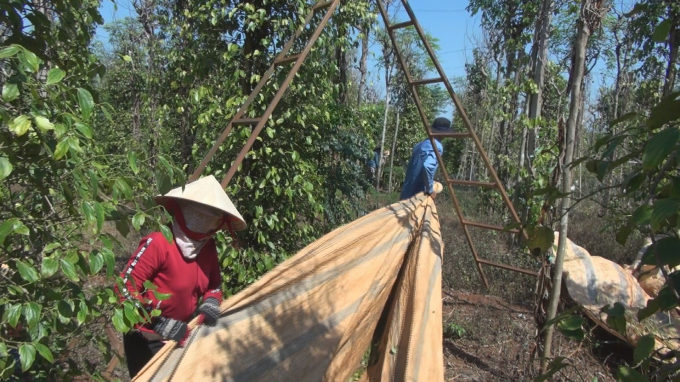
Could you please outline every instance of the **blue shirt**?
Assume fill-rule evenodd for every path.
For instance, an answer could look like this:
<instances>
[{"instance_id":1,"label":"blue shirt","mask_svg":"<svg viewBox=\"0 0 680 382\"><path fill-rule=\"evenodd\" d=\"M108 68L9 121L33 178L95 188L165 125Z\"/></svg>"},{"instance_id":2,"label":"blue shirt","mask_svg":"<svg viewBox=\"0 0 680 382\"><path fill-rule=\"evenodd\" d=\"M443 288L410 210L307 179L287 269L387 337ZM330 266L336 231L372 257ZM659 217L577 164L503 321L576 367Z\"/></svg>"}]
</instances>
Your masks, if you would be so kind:
<instances>
[{"instance_id":1,"label":"blue shirt","mask_svg":"<svg viewBox=\"0 0 680 382\"><path fill-rule=\"evenodd\" d=\"M368 166L372 168L377 168L380 160L379 157L379 152L374 152L374 157L368 162Z\"/></svg>"},{"instance_id":2,"label":"blue shirt","mask_svg":"<svg viewBox=\"0 0 680 382\"><path fill-rule=\"evenodd\" d=\"M438 165L436 154L429 139L426 139L415 146L409 163L405 179L400 196L401 200L407 199L421 192L429 194L433 193L434 175ZM437 149L443 155L443 146L439 141L435 140Z\"/></svg>"}]
</instances>

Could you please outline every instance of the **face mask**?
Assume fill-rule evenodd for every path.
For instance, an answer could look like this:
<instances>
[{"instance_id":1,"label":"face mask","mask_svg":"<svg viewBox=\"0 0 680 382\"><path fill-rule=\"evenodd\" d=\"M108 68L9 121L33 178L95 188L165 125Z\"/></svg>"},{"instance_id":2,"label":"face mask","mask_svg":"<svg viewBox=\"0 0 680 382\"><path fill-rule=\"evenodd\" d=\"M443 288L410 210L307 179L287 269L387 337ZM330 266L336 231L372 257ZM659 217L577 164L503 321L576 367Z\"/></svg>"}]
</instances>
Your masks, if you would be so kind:
<instances>
[{"instance_id":1,"label":"face mask","mask_svg":"<svg viewBox=\"0 0 680 382\"><path fill-rule=\"evenodd\" d=\"M175 209L175 218L173 222L173 231L176 242L185 258L190 259L195 259L207 241L214 234L223 226L225 217L220 215L208 207L186 203L179 203Z\"/></svg>"},{"instance_id":2,"label":"face mask","mask_svg":"<svg viewBox=\"0 0 680 382\"><path fill-rule=\"evenodd\" d=\"M174 220L172 228L175 241L181 252L183 257L190 260L195 259L209 239L209 237L201 240L194 240L187 236L186 232L184 232L176 220Z\"/></svg>"}]
</instances>

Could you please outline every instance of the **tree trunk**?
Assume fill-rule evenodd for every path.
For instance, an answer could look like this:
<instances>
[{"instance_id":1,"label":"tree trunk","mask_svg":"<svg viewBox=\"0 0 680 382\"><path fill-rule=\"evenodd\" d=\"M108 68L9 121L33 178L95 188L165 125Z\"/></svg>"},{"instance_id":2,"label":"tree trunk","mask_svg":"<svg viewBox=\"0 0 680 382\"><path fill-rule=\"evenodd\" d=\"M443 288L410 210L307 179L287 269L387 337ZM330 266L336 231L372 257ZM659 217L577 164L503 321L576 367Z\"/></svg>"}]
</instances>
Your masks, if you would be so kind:
<instances>
[{"instance_id":1,"label":"tree trunk","mask_svg":"<svg viewBox=\"0 0 680 382\"><path fill-rule=\"evenodd\" d=\"M381 139L379 160L378 161L376 175L376 190L380 191L380 182L383 169L383 157L386 132L387 125L389 112L390 102L390 89L391 67L387 65L385 70L386 78L386 88L385 105L384 118Z\"/></svg>"},{"instance_id":2,"label":"tree trunk","mask_svg":"<svg viewBox=\"0 0 680 382\"><path fill-rule=\"evenodd\" d=\"M346 50L342 47L337 47L335 52L336 60L339 70L337 81L336 80L339 90L338 94L338 98L339 104L343 105L346 103L347 89L347 84L348 80L347 73L348 65L346 57Z\"/></svg>"},{"instance_id":3,"label":"tree trunk","mask_svg":"<svg viewBox=\"0 0 680 382\"><path fill-rule=\"evenodd\" d=\"M608 134L612 135L615 134L614 128L611 124L611 122L619 118L620 114L620 97L622 85L623 71L627 71L625 64L622 60L622 43L619 38L617 29L614 29L614 36L616 40L615 55L616 59L617 71L615 83L614 98L614 110L608 125ZM606 187L603 193L601 207L598 216L602 217L606 215L609 206L610 198L610 188ZM613 174L609 174L606 178L604 183L607 186L611 186L613 182ZM616 157L616 149L613 155Z\"/></svg>"},{"instance_id":4,"label":"tree trunk","mask_svg":"<svg viewBox=\"0 0 680 382\"><path fill-rule=\"evenodd\" d=\"M545 64L547 59L548 45L548 41L554 4L553 0L543 0L541 11L536 23L536 30L537 40L535 43L536 54L533 64L533 80L537 87L537 93L531 94L529 102L529 119L535 119L540 118L543 100L543 92L545 76ZM537 143L539 126L536 126L528 132L527 149L529 156L528 164L530 164L535 154Z\"/></svg>"},{"instance_id":5,"label":"tree trunk","mask_svg":"<svg viewBox=\"0 0 680 382\"><path fill-rule=\"evenodd\" d=\"M676 65L678 60L678 43L680 43L680 17L674 17L673 12L669 7L669 12L670 20L672 20L672 25L668 41L670 49L663 90L663 96L666 97L673 91L675 83L675 79L677 71Z\"/></svg>"},{"instance_id":6,"label":"tree trunk","mask_svg":"<svg viewBox=\"0 0 680 382\"><path fill-rule=\"evenodd\" d=\"M592 29L598 26L603 16L601 10L604 6L601 0L594 4L593 0L583 0L581 6L581 13L578 23L578 32L574 43L573 68L570 78L570 84L572 90L566 136L566 147L562 186L562 193L569 193L571 189L572 177L572 171L569 167L573 160L575 136L580 103L582 86L584 75L587 43ZM555 263L551 294L548 305L546 321L552 320L556 315L561 290L563 269L567 237L570 201L570 197L563 197L561 201L561 214L558 245ZM543 353L541 359L541 371L545 373L551 353L551 346L554 329L554 325L550 325L545 332Z\"/></svg>"},{"instance_id":7,"label":"tree trunk","mask_svg":"<svg viewBox=\"0 0 680 382\"><path fill-rule=\"evenodd\" d=\"M367 68L367 61L369 53L369 41L370 29L366 28L362 40L362 45L360 63L359 69L360 75L358 90L358 107L362 104L363 100L363 96L364 90L366 84Z\"/></svg>"},{"instance_id":8,"label":"tree trunk","mask_svg":"<svg viewBox=\"0 0 680 382\"><path fill-rule=\"evenodd\" d=\"M396 146L399 128L400 120L400 113L401 112L397 111L396 118L396 125L390 155L390 164L388 189L389 193L393 193L393 185L392 181L393 175L393 169L394 159L396 152Z\"/></svg>"}]
</instances>

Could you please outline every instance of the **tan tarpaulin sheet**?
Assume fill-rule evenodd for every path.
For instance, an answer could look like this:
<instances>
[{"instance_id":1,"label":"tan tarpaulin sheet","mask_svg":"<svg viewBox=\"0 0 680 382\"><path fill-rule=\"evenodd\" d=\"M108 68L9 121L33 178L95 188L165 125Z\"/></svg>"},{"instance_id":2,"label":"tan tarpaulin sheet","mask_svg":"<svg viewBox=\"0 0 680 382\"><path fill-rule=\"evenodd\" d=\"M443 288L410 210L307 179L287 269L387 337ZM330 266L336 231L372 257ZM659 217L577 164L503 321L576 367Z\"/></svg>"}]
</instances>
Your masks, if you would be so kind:
<instances>
[{"instance_id":1,"label":"tan tarpaulin sheet","mask_svg":"<svg viewBox=\"0 0 680 382\"><path fill-rule=\"evenodd\" d=\"M646 319L641 323L637 321L637 311L645 307L650 297L641 287L637 280L631 273L612 261L598 256L592 256L583 248L575 244L571 240L567 240L567 245L564 264L565 280L566 287L570 297L583 307L584 312L595 322L613 334L635 346L639 338L646 334L654 334L657 339L657 349L678 349L680 344L677 340L680 336L680 325L674 312L666 313L658 313ZM628 324L625 336L617 332L607 325L607 314L600 311L607 305L613 306L617 301L625 307ZM554 249L558 246L559 233L555 232Z\"/></svg>"},{"instance_id":2,"label":"tan tarpaulin sheet","mask_svg":"<svg viewBox=\"0 0 680 382\"><path fill-rule=\"evenodd\" d=\"M222 316L216 327L201 326L193 331L185 348L175 350L173 342L166 345L139 374L135 381L347 381L356 375L369 347L373 347L369 368L362 378L379 381L443 381L441 274L443 246L436 209L432 198L420 195L376 211L321 238L265 275L254 284L221 304Z\"/></svg>"}]
</instances>

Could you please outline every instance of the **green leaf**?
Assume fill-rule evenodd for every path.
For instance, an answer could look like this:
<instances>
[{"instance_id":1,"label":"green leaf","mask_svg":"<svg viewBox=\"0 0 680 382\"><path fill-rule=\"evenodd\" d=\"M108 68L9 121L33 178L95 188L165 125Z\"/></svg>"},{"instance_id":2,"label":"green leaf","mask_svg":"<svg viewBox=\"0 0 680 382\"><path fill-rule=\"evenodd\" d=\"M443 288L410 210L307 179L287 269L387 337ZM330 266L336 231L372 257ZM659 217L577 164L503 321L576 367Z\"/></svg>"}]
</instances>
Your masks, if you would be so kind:
<instances>
[{"instance_id":1,"label":"green leaf","mask_svg":"<svg viewBox=\"0 0 680 382\"><path fill-rule=\"evenodd\" d=\"M44 132L55 129L54 128L54 124L53 124L46 118L42 116L36 116L34 119L37 126L42 132Z\"/></svg>"},{"instance_id":2,"label":"green leaf","mask_svg":"<svg viewBox=\"0 0 680 382\"><path fill-rule=\"evenodd\" d=\"M645 147L642 158L643 164L643 168L646 170L652 170L658 167L674 149L680 137L680 129L672 127L669 127L653 135Z\"/></svg>"},{"instance_id":3,"label":"green leaf","mask_svg":"<svg viewBox=\"0 0 680 382\"><path fill-rule=\"evenodd\" d=\"M572 340L579 341L581 341L585 339L585 334L584 330L580 328L575 330L571 330L561 329L558 328L561 334L568 338Z\"/></svg>"},{"instance_id":4,"label":"green leaf","mask_svg":"<svg viewBox=\"0 0 680 382\"><path fill-rule=\"evenodd\" d=\"M14 226L14 232L18 234L28 236L30 233L28 227L27 227L21 222L17 222Z\"/></svg>"},{"instance_id":5,"label":"green leaf","mask_svg":"<svg viewBox=\"0 0 680 382\"><path fill-rule=\"evenodd\" d=\"M20 94L18 87L16 84L7 83L3 86L2 93L2 97L4 101L9 102L10 102L18 98Z\"/></svg>"},{"instance_id":6,"label":"green leaf","mask_svg":"<svg viewBox=\"0 0 680 382\"><path fill-rule=\"evenodd\" d=\"M24 343L20 345L19 350L19 354L21 363L21 367L24 372L29 369L32 365L35 359L36 351L35 347L31 344Z\"/></svg>"},{"instance_id":7,"label":"green leaf","mask_svg":"<svg viewBox=\"0 0 680 382\"><path fill-rule=\"evenodd\" d=\"M157 291L153 291L154 296L157 300L162 301L169 299L171 296L172 298L172 294L168 293L162 293Z\"/></svg>"},{"instance_id":8,"label":"green leaf","mask_svg":"<svg viewBox=\"0 0 680 382\"><path fill-rule=\"evenodd\" d=\"M155 285L149 280L145 280L143 284L143 286L145 289L146 290L155 290L157 289L156 285Z\"/></svg>"},{"instance_id":9,"label":"green leaf","mask_svg":"<svg viewBox=\"0 0 680 382\"><path fill-rule=\"evenodd\" d=\"M160 225L160 230L168 242L168 243L172 244L173 242L173 236L171 231L169 227L165 225Z\"/></svg>"},{"instance_id":10,"label":"green leaf","mask_svg":"<svg viewBox=\"0 0 680 382\"><path fill-rule=\"evenodd\" d=\"M53 362L53 357L52 353L49 348L39 343L35 343L32 345L34 345L38 353L46 360L51 363Z\"/></svg>"},{"instance_id":11,"label":"green leaf","mask_svg":"<svg viewBox=\"0 0 680 382\"><path fill-rule=\"evenodd\" d=\"M8 355L7 347L5 343L4 342L0 342L0 357L7 357Z\"/></svg>"},{"instance_id":12,"label":"green leaf","mask_svg":"<svg viewBox=\"0 0 680 382\"><path fill-rule=\"evenodd\" d=\"M21 115L10 122L8 126L10 131L14 132L17 136L21 136L25 134L31 127L31 120L26 115Z\"/></svg>"},{"instance_id":13,"label":"green leaf","mask_svg":"<svg viewBox=\"0 0 680 382\"><path fill-rule=\"evenodd\" d=\"M66 73L62 70L58 68L52 68L48 73L46 83L46 85L51 85L55 84L59 82L65 77Z\"/></svg>"},{"instance_id":14,"label":"green leaf","mask_svg":"<svg viewBox=\"0 0 680 382\"><path fill-rule=\"evenodd\" d=\"M125 62L131 62L132 60L132 58L128 55L123 55L123 57L122 57Z\"/></svg>"},{"instance_id":15,"label":"green leaf","mask_svg":"<svg viewBox=\"0 0 680 382\"><path fill-rule=\"evenodd\" d=\"M132 223L134 228L139 231L144 223L146 215L142 212L137 212L132 219Z\"/></svg>"},{"instance_id":16,"label":"green leaf","mask_svg":"<svg viewBox=\"0 0 680 382\"><path fill-rule=\"evenodd\" d=\"M40 61L36 55L28 50L24 50L19 56L20 61L28 71L35 72L39 71L39 65Z\"/></svg>"},{"instance_id":17,"label":"green leaf","mask_svg":"<svg viewBox=\"0 0 680 382\"><path fill-rule=\"evenodd\" d=\"M610 126L614 126L618 124L634 118L638 116L638 113L636 112L630 112L626 114L625 114L612 122L611 122Z\"/></svg>"},{"instance_id":18,"label":"green leaf","mask_svg":"<svg viewBox=\"0 0 680 382\"><path fill-rule=\"evenodd\" d=\"M93 224L96 220L94 209L90 203L86 201L82 201L82 211L84 215L88 225Z\"/></svg>"},{"instance_id":19,"label":"green leaf","mask_svg":"<svg viewBox=\"0 0 680 382\"><path fill-rule=\"evenodd\" d=\"M79 281L79 278L76 271L75 266L70 262L64 259L60 259L61 269L65 276L72 280L73 281Z\"/></svg>"},{"instance_id":20,"label":"green leaf","mask_svg":"<svg viewBox=\"0 0 680 382\"><path fill-rule=\"evenodd\" d=\"M119 178L115 180L113 188L116 189L123 195L128 199L132 197L132 190L129 185L124 179L120 178Z\"/></svg>"},{"instance_id":21,"label":"green leaf","mask_svg":"<svg viewBox=\"0 0 680 382\"><path fill-rule=\"evenodd\" d=\"M163 195L170 191L172 188L172 182L169 176L165 173L163 173L157 172L156 176L157 188L159 193Z\"/></svg>"},{"instance_id":22,"label":"green leaf","mask_svg":"<svg viewBox=\"0 0 680 382\"><path fill-rule=\"evenodd\" d=\"M127 160L128 158L129 165L135 175L139 173L139 168L137 164L137 156L135 152L133 151L129 151L127 155Z\"/></svg>"},{"instance_id":23,"label":"green leaf","mask_svg":"<svg viewBox=\"0 0 680 382\"><path fill-rule=\"evenodd\" d=\"M660 305L658 300L654 299L652 299L647 301L647 303L646 307L639 310L637 314L638 321L642 321L647 318L653 315L660 309Z\"/></svg>"},{"instance_id":24,"label":"green leaf","mask_svg":"<svg viewBox=\"0 0 680 382\"><path fill-rule=\"evenodd\" d=\"M644 182L646 178L645 173L633 172L627 176L623 183L622 187L623 193L628 194L637 191L641 187Z\"/></svg>"},{"instance_id":25,"label":"green leaf","mask_svg":"<svg viewBox=\"0 0 680 382\"><path fill-rule=\"evenodd\" d=\"M41 272L44 277L49 277L55 274L58 269L59 265L58 261L54 258L50 257L45 257L44 259L43 257Z\"/></svg>"},{"instance_id":26,"label":"green leaf","mask_svg":"<svg viewBox=\"0 0 680 382\"><path fill-rule=\"evenodd\" d=\"M570 365L564 362L566 358L564 357L555 357L555 359L549 364L545 374L540 375L533 380L533 382L542 382L550 380L553 376L561 370Z\"/></svg>"},{"instance_id":27,"label":"green leaf","mask_svg":"<svg viewBox=\"0 0 680 382\"><path fill-rule=\"evenodd\" d=\"M97 225L97 230L98 234L102 230L105 218L105 212L103 207L101 203L95 202L94 209Z\"/></svg>"},{"instance_id":28,"label":"green leaf","mask_svg":"<svg viewBox=\"0 0 680 382\"><path fill-rule=\"evenodd\" d=\"M605 306L602 310L608 315L606 321L609 326L618 332L625 335L626 331L627 324L625 316L625 308L620 302L616 302L613 307L610 308L609 305Z\"/></svg>"},{"instance_id":29,"label":"green leaf","mask_svg":"<svg viewBox=\"0 0 680 382\"><path fill-rule=\"evenodd\" d=\"M13 170L13 166L7 157L0 157L0 180L2 180L6 178L10 175Z\"/></svg>"},{"instance_id":30,"label":"green leaf","mask_svg":"<svg viewBox=\"0 0 680 382\"><path fill-rule=\"evenodd\" d=\"M0 225L0 245L4 243L5 238L14 231L14 228L16 224L20 223L19 219L17 218L10 218L6 220L1 224Z\"/></svg>"},{"instance_id":31,"label":"green leaf","mask_svg":"<svg viewBox=\"0 0 680 382\"><path fill-rule=\"evenodd\" d=\"M63 317L67 319L70 319L73 315L73 308L70 303L64 300L60 300L57 305L57 309L59 314Z\"/></svg>"},{"instance_id":32,"label":"green leaf","mask_svg":"<svg viewBox=\"0 0 680 382\"><path fill-rule=\"evenodd\" d=\"M77 322L78 320L79 325L82 325L86 320L88 313L89 310L87 305L85 301L81 300L78 312L76 316Z\"/></svg>"},{"instance_id":33,"label":"green leaf","mask_svg":"<svg viewBox=\"0 0 680 382\"><path fill-rule=\"evenodd\" d=\"M672 268L680 264L680 240L675 237L666 237L649 246L645 252L642 261L643 264L650 265L658 265L656 260L655 251L658 255L662 264L663 265L667 265Z\"/></svg>"},{"instance_id":34,"label":"green leaf","mask_svg":"<svg viewBox=\"0 0 680 382\"><path fill-rule=\"evenodd\" d=\"M91 252L90 255L89 261L90 269L92 275L96 274L103 268L104 264L104 259L101 253L97 252Z\"/></svg>"},{"instance_id":35,"label":"green leaf","mask_svg":"<svg viewBox=\"0 0 680 382\"><path fill-rule=\"evenodd\" d=\"M93 98L91 94L88 90L81 88L77 88L77 96L81 112L84 119L88 119L92 113L94 108L94 102Z\"/></svg>"},{"instance_id":36,"label":"green leaf","mask_svg":"<svg viewBox=\"0 0 680 382\"><path fill-rule=\"evenodd\" d=\"M649 357L654 349L655 342L655 338L653 334L649 334L644 336L639 339L636 347L634 353L634 361L636 364L640 362Z\"/></svg>"},{"instance_id":37,"label":"green leaf","mask_svg":"<svg viewBox=\"0 0 680 382\"><path fill-rule=\"evenodd\" d=\"M577 315L571 315L560 321L557 325L558 329L563 330L571 331L576 330L581 328L584 322L583 318Z\"/></svg>"},{"instance_id":38,"label":"green leaf","mask_svg":"<svg viewBox=\"0 0 680 382\"><path fill-rule=\"evenodd\" d=\"M17 260L16 263L19 272L22 278L28 282L33 283L37 281L39 277L37 272L34 267L19 260Z\"/></svg>"},{"instance_id":39,"label":"green leaf","mask_svg":"<svg viewBox=\"0 0 680 382\"><path fill-rule=\"evenodd\" d=\"M621 366L618 371L617 376L617 382L643 382L649 380L645 376L633 369L627 366Z\"/></svg>"},{"instance_id":40,"label":"green leaf","mask_svg":"<svg viewBox=\"0 0 680 382\"><path fill-rule=\"evenodd\" d=\"M647 120L647 127L652 131L662 127L669 122L675 121L680 118L680 100L676 100L680 94L680 92L676 92L664 98L656 105L652 109L649 117Z\"/></svg>"},{"instance_id":41,"label":"green leaf","mask_svg":"<svg viewBox=\"0 0 680 382\"><path fill-rule=\"evenodd\" d=\"M628 18L637 14L644 12L648 9L648 4L640 3L636 3L633 9L629 12L623 15Z\"/></svg>"},{"instance_id":42,"label":"green leaf","mask_svg":"<svg viewBox=\"0 0 680 382\"><path fill-rule=\"evenodd\" d=\"M101 251L102 255L107 267L107 277L112 277L115 270L115 256L113 252L108 248L103 247L105 248L101 248Z\"/></svg>"},{"instance_id":43,"label":"green leaf","mask_svg":"<svg viewBox=\"0 0 680 382\"><path fill-rule=\"evenodd\" d=\"M80 141L77 137L73 136L71 136L66 139L69 149L79 153L83 153L83 149L80 146Z\"/></svg>"},{"instance_id":44,"label":"green leaf","mask_svg":"<svg viewBox=\"0 0 680 382\"><path fill-rule=\"evenodd\" d=\"M3 47L0 51L0 59L3 59L11 57L17 54L21 49L18 45L11 45L9 46Z\"/></svg>"},{"instance_id":45,"label":"green leaf","mask_svg":"<svg viewBox=\"0 0 680 382\"><path fill-rule=\"evenodd\" d=\"M109 122L113 123L113 119L110 113L107 109L106 107L102 106L101 109L103 113Z\"/></svg>"},{"instance_id":46,"label":"green leaf","mask_svg":"<svg viewBox=\"0 0 680 382\"><path fill-rule=\"evenodd\" d=\"M648 205L642 205L636 209L633 213L631 217L631 222L638 226L648 224L651 218L652 212L652 207Z\"/></svg>"},{"instance_id":47,"label":"green leaf","mask_svg":"<svg viewBox=\"0 0 680 382\"><path fill-rule=\"evenodd\" d=\"M47 253L51 252L56 249L61 247L61 244L57 242L55 242L47 245L43 248L43 252Z\"/></svg>"},{"instance_id":48,"label":"green leaf","mask_svg":"<svg viewBox=\"0 0 680 382\"><path fill-rule=\"evenodd\" d=\"M672 197L658 200L654 203L650 219L650 222L652 226L652 229L657 230L666 219L677 214L678 210L680 207L680 197Z\"/></svg>"},{"instance_id":49,"label":"green leaf","mask_svg":"<svg viewBox=\"0 0 680 382\"><path fill-rule=\"evenodd\" d=\"M554 231L548 227L542 226L537 227L530 227L526 230L528 238L527 245L530 251L535 254L538 252L538 254L543 254L549 249L550 249L554 242Z\"/></svg>"},{"instance_id":50,"label":"green leaf","mask_svg":"<svg viewBox=\"0 0 680 382\"><path fill-rule=\"evenodd\" d=\"M28 325L31 326L35 325L39 322L41 310L41 306L34 302L30 302L23 305L23 314Z\"/></svg>"},{"instance_id":51,"label":"green leaf","mask_svg":"<svg viewBox=\"0 0 680 382\"><path fill-rule=\"evenodd\" d=\"M657 43L661 43L665 42L668 38L670 31L672 27L672 22L668 19L663 21L656 27L652 36L652 40Z\"/></svg>"},{"instance_id":52,"label":"green leaf","mask_svg":"<svg viewBox=\"0 0 680 382\"><path fill-rule=\"evenodd\" d=\"M92 139L93 135L93 133L92 129L87 125L79 122L75 124L76 129L88 139Z\"/></svg>"},{"instance_id":53,"label":"green leaf","mask_svg":"<svg viewBox=\"0 0 680 382\"><path fill-rule=\"evenodd\" d=\"M141 317L140 317L135 308L132 304L124 304L124 310L125 316L130 323L135 323L139 322Z\"/></svg>"},{"instance_id":54,"label":"green leaf","mask_svg":"<svg viewBox=\"0 0 680 382\"><path fill-rule=\"evenodd\" d=\"M631 224L626 224L619 229L616 234L616 242L624 246L627 241L628 238L633 231L633 228Z\"/></svg>"},{"instance_id":55,"label":"green leaf","mask_svg":"<svg viewBox=\"0 0 680 382\"><path fill-rule=\"evenodd\" d=\"M54 158L57 160L61 159L68 151L69 149L68 138L65 138L60 141L57 144L56 148L54 152Z\"/></svg>"},{"instance_id":56,"label":"green leaf","mask_svg":"<svg viewBox=\"0 0 680 382\"><path fill-rule=\"evenodd\" d=\"M123 310L119 308L116 308L112 319L113 324L117 331L125 333L129 330L129 328L125 323Z\"/></svg>"},{"instance_id":57,"label":"green leaf","mask_svg":"<svg viewBox=\"0 0 680 382\"><path fill-rule=\"evenodd\" d=\"M7 321L11 326L16 328L18 322L21 315L21 310L22 306L18 304L14 305L10 305L6 312Z\"/></svg>"}]
</instances>

